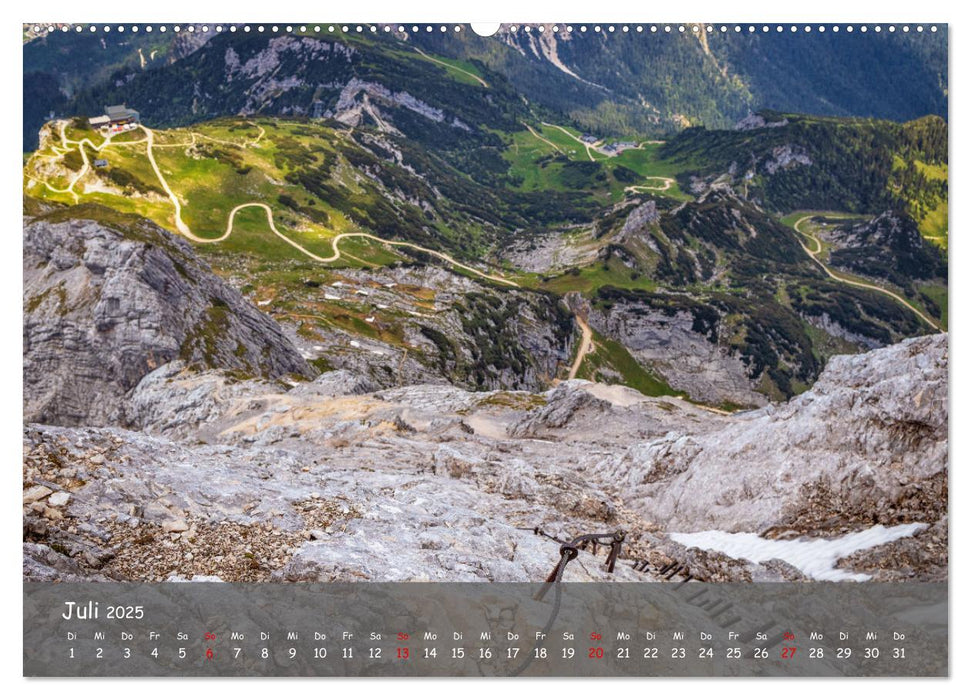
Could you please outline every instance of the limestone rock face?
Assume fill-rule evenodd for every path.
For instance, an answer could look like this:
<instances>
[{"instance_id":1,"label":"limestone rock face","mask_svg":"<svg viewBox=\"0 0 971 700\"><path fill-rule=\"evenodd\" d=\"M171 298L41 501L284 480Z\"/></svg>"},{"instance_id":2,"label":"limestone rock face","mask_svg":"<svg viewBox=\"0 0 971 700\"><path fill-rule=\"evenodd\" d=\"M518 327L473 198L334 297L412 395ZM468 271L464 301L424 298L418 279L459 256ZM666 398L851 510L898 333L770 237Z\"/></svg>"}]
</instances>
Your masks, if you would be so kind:
<instances>
[{"instance_id":1,"label":"limestone rock face","mask_svg":"<svg viewBox=\"0 0 971 700\"><path fill-rule=\"evenodd\" d=\"M564 473L554 480L542 479L542 467L490 452L484 444L433 449L425 440L394 429L374 413L365 426L336 423L344 442L331 438L328 452L321 451L327 438L310 434L300 440L281 438L273 444L192 446L123 429L32 426L26 429L27 478L62 484L67 477L50 466L50 455L60 453L73 466L74 492L60 520L29 515L30 549L25 551L25 568L33 578L63 580L80 572L116 580L165 580L172 576L219 576L222 580L349 581L373 580L520 581L543 580L558 559L558 544L532 532L537 523L568 536L618 527L620 521L609 496ZM595 580L602 577L603 555L583 554L582 565L570 566L566 580ZM385 437L372 445L336 446L375 434L375 429ZM611 580L639 580L629 566L619 568Z\"/></svg>"},{"instance_id":2,"label":"limestone rock face","mask_svg":"<svg viewBox=\"0 0 971 700\"><path fill-rule=\"evenodd\" d=\"M281 386L259 379L239 380L218 370L192 371L181 361L177 360L162 366L146 375L128 395L123 412L126 425L155 433L184 437L196 435L207 426L213 424L227 407L237 401L247 401L256 394L271 394L275 391L284 391Z\"/></svg>"},{"instance_id":3,"label":"limestone rock face","mask_svg":"<svg viewBox=\"0 0 971 700\"><path fill-rule=\"evenodd\" d=\"M640 363L650 367L659 374L672 386L694 399L714 404L726 402L747 406L760 406L766 403L766 396L757 392L743 360L709 339L706 334L695 330L692 317L689 313L666 314L635 303L615 303L608 311L592 308L588 321L593 328L602 334L620 341Z\"/></svg>"},{"instance_id":4,"label":"limestone rock face","mask_svg":"<svg viewBox=\"0 0 971 700\"><path fill-rule=\"evenodd\" d=\"M297 384L240 377L232 370L203 369L176 359L145 375L129 393L114 398L127 427L24 425L24 574L35 580L409 581L542 581L559 559L559 541L595 531L627 533L616 571L604 571L605 550L583 551L566 572L565 581L652 581L674 562L696 579L712 581L784 581L805 579L806 573L782 558L758 563L679 543L671 534L713 529L762 535L769 538L832 537L882 524L926 523L914 536L853 553L839 566L882 580L940 579L947 574L947 335L921 337L861 355L833 357L812 389L789 401L729 415L673 397L648 397L628 388L571 379L541 393L508 390L470 391L443 383L376 389L371 377L343 368Z\"/></svg>"},{"instance_id":5,"label":"limestone rock face","mask_svg":"<svg viewBox=\"0 0 971 700\"><path fill-rule=\"evenodd\" d=\"M548 293L520 288L503 288L433 265L408 266L342 270L339 282L306 293L305 300L366 304L370 314L376 312L375 328L382 328L382 315L393 312L405 344L386 342L377 334L366 335L344 330L334 325L321 337L309 337L292 331L291 338L305 358L324 361L326 366L365 379L370 391L395 387L444 383L472 390L545 390L561 368L570 362L577 328L566 307ZM424 301L405 291L419 286L431 294Z\"/></svg>"},{"instance_id":6,"label":"limestone rock face","mask_svg":"<svg viewBox=\"0 0 971 700\"><path fill-rule=\"evenodd\" d=\"M893 524L916 521L935 522L945 516L948 460L947 446L948 412L947 336L942 334L911 339L867 354L833 357L812 389L786 402L739 415L719 429L700 436L677 430L661 439L632 445L624 454L604 460L596 469L624 484L629 505L672 531L721 530L782 533L788 530L803 533L839 531L852 525Z\"/></svg>"},{"instance_id":7,"label":"limestone rock face","mask_svg":"<svg viewBox=\"0 0 971 700\"><path fill-rule=\"evenodd\" d=\"M26 222L24 228L24 409L26 420L65 425L101 425L118 420L123 397L149 372L177 358L191 365L232 370L255 376L311 375L310 368L273 320L260 313L197 258L189 245L146 220L126 219L113 226L82 218L63 219L54 212Z\"/></svg>"},{"instance_id":8,"label":"limestone rock face","mask_svg":"<svg viewBox=\"0 0 971 700\"><path fill-rule=\"evenodd\" d=\"M642 240L650 246L652 243L649 236L643 236L644 229L660 220L660 216L655 201L650 200L633 209L627 217L618 236L618 242L628 242Z\"/></svg>"}]
</instances>

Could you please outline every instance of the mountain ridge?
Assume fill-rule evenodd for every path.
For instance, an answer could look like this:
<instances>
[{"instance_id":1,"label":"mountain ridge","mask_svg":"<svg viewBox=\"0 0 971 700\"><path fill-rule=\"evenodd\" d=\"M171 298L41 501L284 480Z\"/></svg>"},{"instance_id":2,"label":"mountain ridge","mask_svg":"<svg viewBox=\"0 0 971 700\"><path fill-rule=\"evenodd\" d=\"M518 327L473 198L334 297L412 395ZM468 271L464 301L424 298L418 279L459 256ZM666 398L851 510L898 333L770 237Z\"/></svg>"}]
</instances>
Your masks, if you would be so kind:
<instances>
[{"instance_id":1,"label":"mountain ridge","mask_svg":"<svg viewBox=\"0 0 971 700\"><path fill-rule=\"evenodd\" d=\"M173 34L171 39L143 33L108 38L103 51L89 32L70 32L38 37L25 45L24 101L33 107L24 124L24 148L31 148L38 127L51 111L61 114L100 107L126 93L116 90L150 72L175 97L191 79L180 69L212 43L268 43L284 38L310 39L360 49L378 61L412 53L411 44L425 51L431 65L448 72L448 61L461 61L469 70L489 74L487 85L496 90L506 86L529 97L538 117L566 115L582 128L617 137L668 135L693 124L723 129L752 111L763 109L842 116L878 117L904 121L931 113L947 118L947 28L921 33L838 33L714 32L702 35L676 32L581 32L536 25L503 26L495 37L481 38L470 32L398 32L396 24L374 34L269 31L259 34L202 32ZM200 105L190 99L155 109L147 92L143 105L159 126L176 126L228 113L198 113ZM48 60L52 50L80 53L86 58L69 68ZM286 99L278 106L310 113L317 98L311 93L298 104ZM902 91L898 75L909 75L911 90ZM204 89L197 94L203 104L207 97ZM231 106L232 114L246 102Z\"/></svg>"}]
</instances>

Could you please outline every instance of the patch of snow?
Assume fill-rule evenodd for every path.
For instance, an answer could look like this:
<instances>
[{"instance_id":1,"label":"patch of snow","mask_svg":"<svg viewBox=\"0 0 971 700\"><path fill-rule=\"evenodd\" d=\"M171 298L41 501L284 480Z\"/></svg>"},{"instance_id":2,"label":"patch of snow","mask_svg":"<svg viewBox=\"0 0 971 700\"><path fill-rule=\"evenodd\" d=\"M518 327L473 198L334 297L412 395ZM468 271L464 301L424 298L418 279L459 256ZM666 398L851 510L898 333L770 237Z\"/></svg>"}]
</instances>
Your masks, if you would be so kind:
<instances>
[{"instance_id":1,"label":"patch of snow","mask_svg":"<svg viewBox=\"0 0 971 700\"><path fill-rule=\"evenodd\" d=\"M774 559L780 559L792 565L813 579L828 581L865 581L871 579L870 575L853 573L834 567L838 560L855 552L885 544L901 538L912 536L928 526L922 523L911 523L888 528L881 525L833 539L815 538L802 538L795 540L772 540L763 538L753 533L732 533L716 530L688 533L668 533L671 539L685 546L716 551L731 557L761 563Z\"/></svg>"}]
</instances>

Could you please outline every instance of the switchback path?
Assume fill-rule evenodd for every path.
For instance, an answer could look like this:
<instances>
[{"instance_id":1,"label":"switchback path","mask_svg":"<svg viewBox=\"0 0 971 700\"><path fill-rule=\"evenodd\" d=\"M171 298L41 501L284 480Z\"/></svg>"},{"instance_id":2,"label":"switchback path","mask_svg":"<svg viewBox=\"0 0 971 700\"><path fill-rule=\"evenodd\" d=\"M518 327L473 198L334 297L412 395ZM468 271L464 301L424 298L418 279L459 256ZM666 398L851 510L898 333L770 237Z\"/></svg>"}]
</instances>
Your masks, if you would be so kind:
<instances>
[{"instance_id":1,"label":"switchback path","mask_svg":"<svg viewBox=\"0 0 971 700\"><path fill-rule=\"evenodd\" d=\"M625 192L641 193L645 190L650 191L665 191L669 189L675 184L675 180L673 178L662 176L645 176L645 179L650 180L661 180L663 184L659 186L645 185L634 185L625 187Z\"/></svg>"},{"instance_id":2,"label":"switchback path","mask_svg":"<svg viewBox=\"0 0 971 700\"><path fill-rule=\"evenodd\" d=\"M817 257L823 251L821 242L814 234L801 230L800 225L818 215L810 214L799 218L792 226L799 235L799 243L808 256L831 278L847 285L873 290L889 297L906 307L929 325L938 331L943 331L942 327L936 322L917 309L913 304L898 294L877 285L858 281L850 279L833 272L830 268ZM806 246L804 239L808 239L813 245L813 250Z\"/></svg>"},{"instance_id":3,"label":"switchback path","mask_svg":"<svg viewBox=\"0 0 971 700\"><path fill-rule=\"evenodd\" d=\"M282 233L276 228L272 209L263 202L249 202L238 205L230 211L225 232L213 239L196 235L182 218L182 204L167 182L153 154L154 132L149 128L142 126L147 135L147 152L149 161L161 186L173 204L175 225L180 234L199 244L217 243L226 240L233 232L236 213L247 208L262 208L267 216L268 225L272 233L308 257L318 262L329 263L339 260L342 255L339 244L342 240L352 238L362 238L393 247L407 248L429 254L446 262L453 266L483 278L513 287L520 287L517 283L500 276L489 274L464 264L446 254L418 245L405 242L388 240L365 232L352 232L340 233L330 240L333 252L330 256L319 256Z\"/></svg>"},{"instance_id":4,"label":"switchback path","mask_svg":"<svg viewBox=\"0 0 971 700\"><path fill-rule=\"evenodd\" d=\"M531 126L525 122L522 122L534 137L553 148L553 149L562 154L564 152L556 144L551 141L547 139L538 132Z\"/></svg>"},{"instance_id":5,"label":"switchback path","mask_svg":"<svg viewBox=\"0 0 971 700\"><path fill-rule=\"evenodd\" d=\"M583 360L589 353L593 352L595 348L592 336L592 331L585 319L578 314L575 314L575 318L581 329L581 341L575 358L569 372L568 379L575 379Z\"/></svg>"},{"instance_id":6,"label":"switchback path","mask_svg":"<svg viewBox=\"0 0 971 700\"><path fill-rule=\"evenodd\" d=\"M61 122L59 131L61 146L53 145L54 156L34 156L39 157L61 157L76 148L81 154L83 163L82 167L65 188L57 188L37 176L32 177L51 191L62 194L71 194L77 203L79 196L74 187L90 170L90 164L84 145L99 153L110 146L119 147L145 143L147 158L160 185L172 204L174 210L173 219L177 230L181 235L198 244L218 243L227 239L233 233L236 214L246 208L260 208L266 213L269 229L273 234L311 259L323 263L336 262L344 256L357 260L352 255L342 253L339 245L342 240L354 238L367 239L386 246L411 249L433 256L457 268L482 278L512 287L520 287L518 283L501 276L487 273L465 264L444 253L411 243L389 240L364 232L347 232L338 234L330 240L333 253L329 256L320 256L283 234L276 228L272 209L265 203L254 201L235 206L228 215L226 230L218 237L210 238L197 235L182 219L182 203L167 181L154 155L154 148L193 145L198 137L217 142L246 148L257 145L265 135L265 130L258 125L259 133L255 139L242 144L221 140L192 131L190 143L155 144L155 132L142 124L138 126L146 134L144 139L114 143L110 134L99 144L94 144L88 137L78 141L68 140L65 130L68 122Z\"/></svg>"},{"instance_id":7,"label":"switchback path","mask_svg":"<svg viewBox=\"0 0 971 700\"><path fill-rule=\"evenodd\" d=\"M66 122L60 122L59 133L61 146L51 145L54 155L34 155L30 158L60 158L76 148L81 155L83 163L81 168L71 180L66 188L57 188L41 178L34 176L33 179L44 184L47 189L53 192L63 194L71 194L75 202L79 202L79 195L73 190L76 185L90 169L90 162L86 152L85 145L98 152L112 145L118 147L146 143L146 139L113 143L110 133L100 144L95 145L90 139L85 138L80 141L68 140L66 136Z\"/></svg>"},{"instance_id":8,"label":"switchback path","mask_svg":"<svg viewBox=\"0 0 971 700\"><path fill-rule=\"evenodd\" d=\"M462 73L472 78L482 85L485 88L489 88L489 84L485 80L478 76L455 65L444 62L429 55L417 47L413 47L415 51L427 59L435 63Z\"/></svg>"},{"instance_id":9,"label":"switchback path","mask_svg":"<svg viewBox=\"0 0 971 700\"><path fill-rule=\"evenodd\" d=\"M562 126L546 122L541 122L542 125L557 129L567 135L585 148L589 159L595 162L591 149L609 159L616 156L604 152L600 147L601 141L590 144L582 140ZM643 176L645 180L660 180L664 182L661 186L645 185L634 185L625 187L625 192L642 193L642 191L665 191L671 188L676 182L673 178L662 176ZM562 150L546 139L541 136L528 125L530 132L562 153ZM665 143L661 141L646 141L629 150L642 150L645 143Z\"/></svg>"}]
</instances>

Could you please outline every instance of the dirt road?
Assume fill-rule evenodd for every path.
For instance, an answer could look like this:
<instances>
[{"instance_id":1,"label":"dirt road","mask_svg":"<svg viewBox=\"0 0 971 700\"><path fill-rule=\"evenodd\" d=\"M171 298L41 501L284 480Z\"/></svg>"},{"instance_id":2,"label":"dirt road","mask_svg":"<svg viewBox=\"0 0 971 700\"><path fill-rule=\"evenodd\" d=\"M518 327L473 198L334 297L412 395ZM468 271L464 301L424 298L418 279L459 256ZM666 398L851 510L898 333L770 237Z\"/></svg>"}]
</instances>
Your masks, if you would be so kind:
<instances>
[{"instance_id":1,"label":"dirt road","mask_svg":"<svg viewBox=\"0 0 971 700\"><path fill-rule=\"evenodd\" d=\"M581 329L581 341L575 358L569 372L568 379L575 379L584 358L596 349L593 340L592 331L584 318L578 314L574 316Z\"/></svg>"},{"instance_id":2,"label":"dirt road","mask_svg":"<svg viewBox=\"0 0 971 700\"><path fill-rule=\"evenodd\" d=\"M804 231L798 227L806 221L813 218L817 214L809 214L796 221L792 227L799 235L799 243L808 256L831 278L847 285L873 290L892 298L910 310L930 326L939 331L943 330L941 326L912 305L908 300L893 292L877 285L852 280L835 273L816 256L822 253L822 244L814 234ZM815 250L811 250L805 244L803 238L807 239L813 243Z\"/></svg>"}]
</instances>

